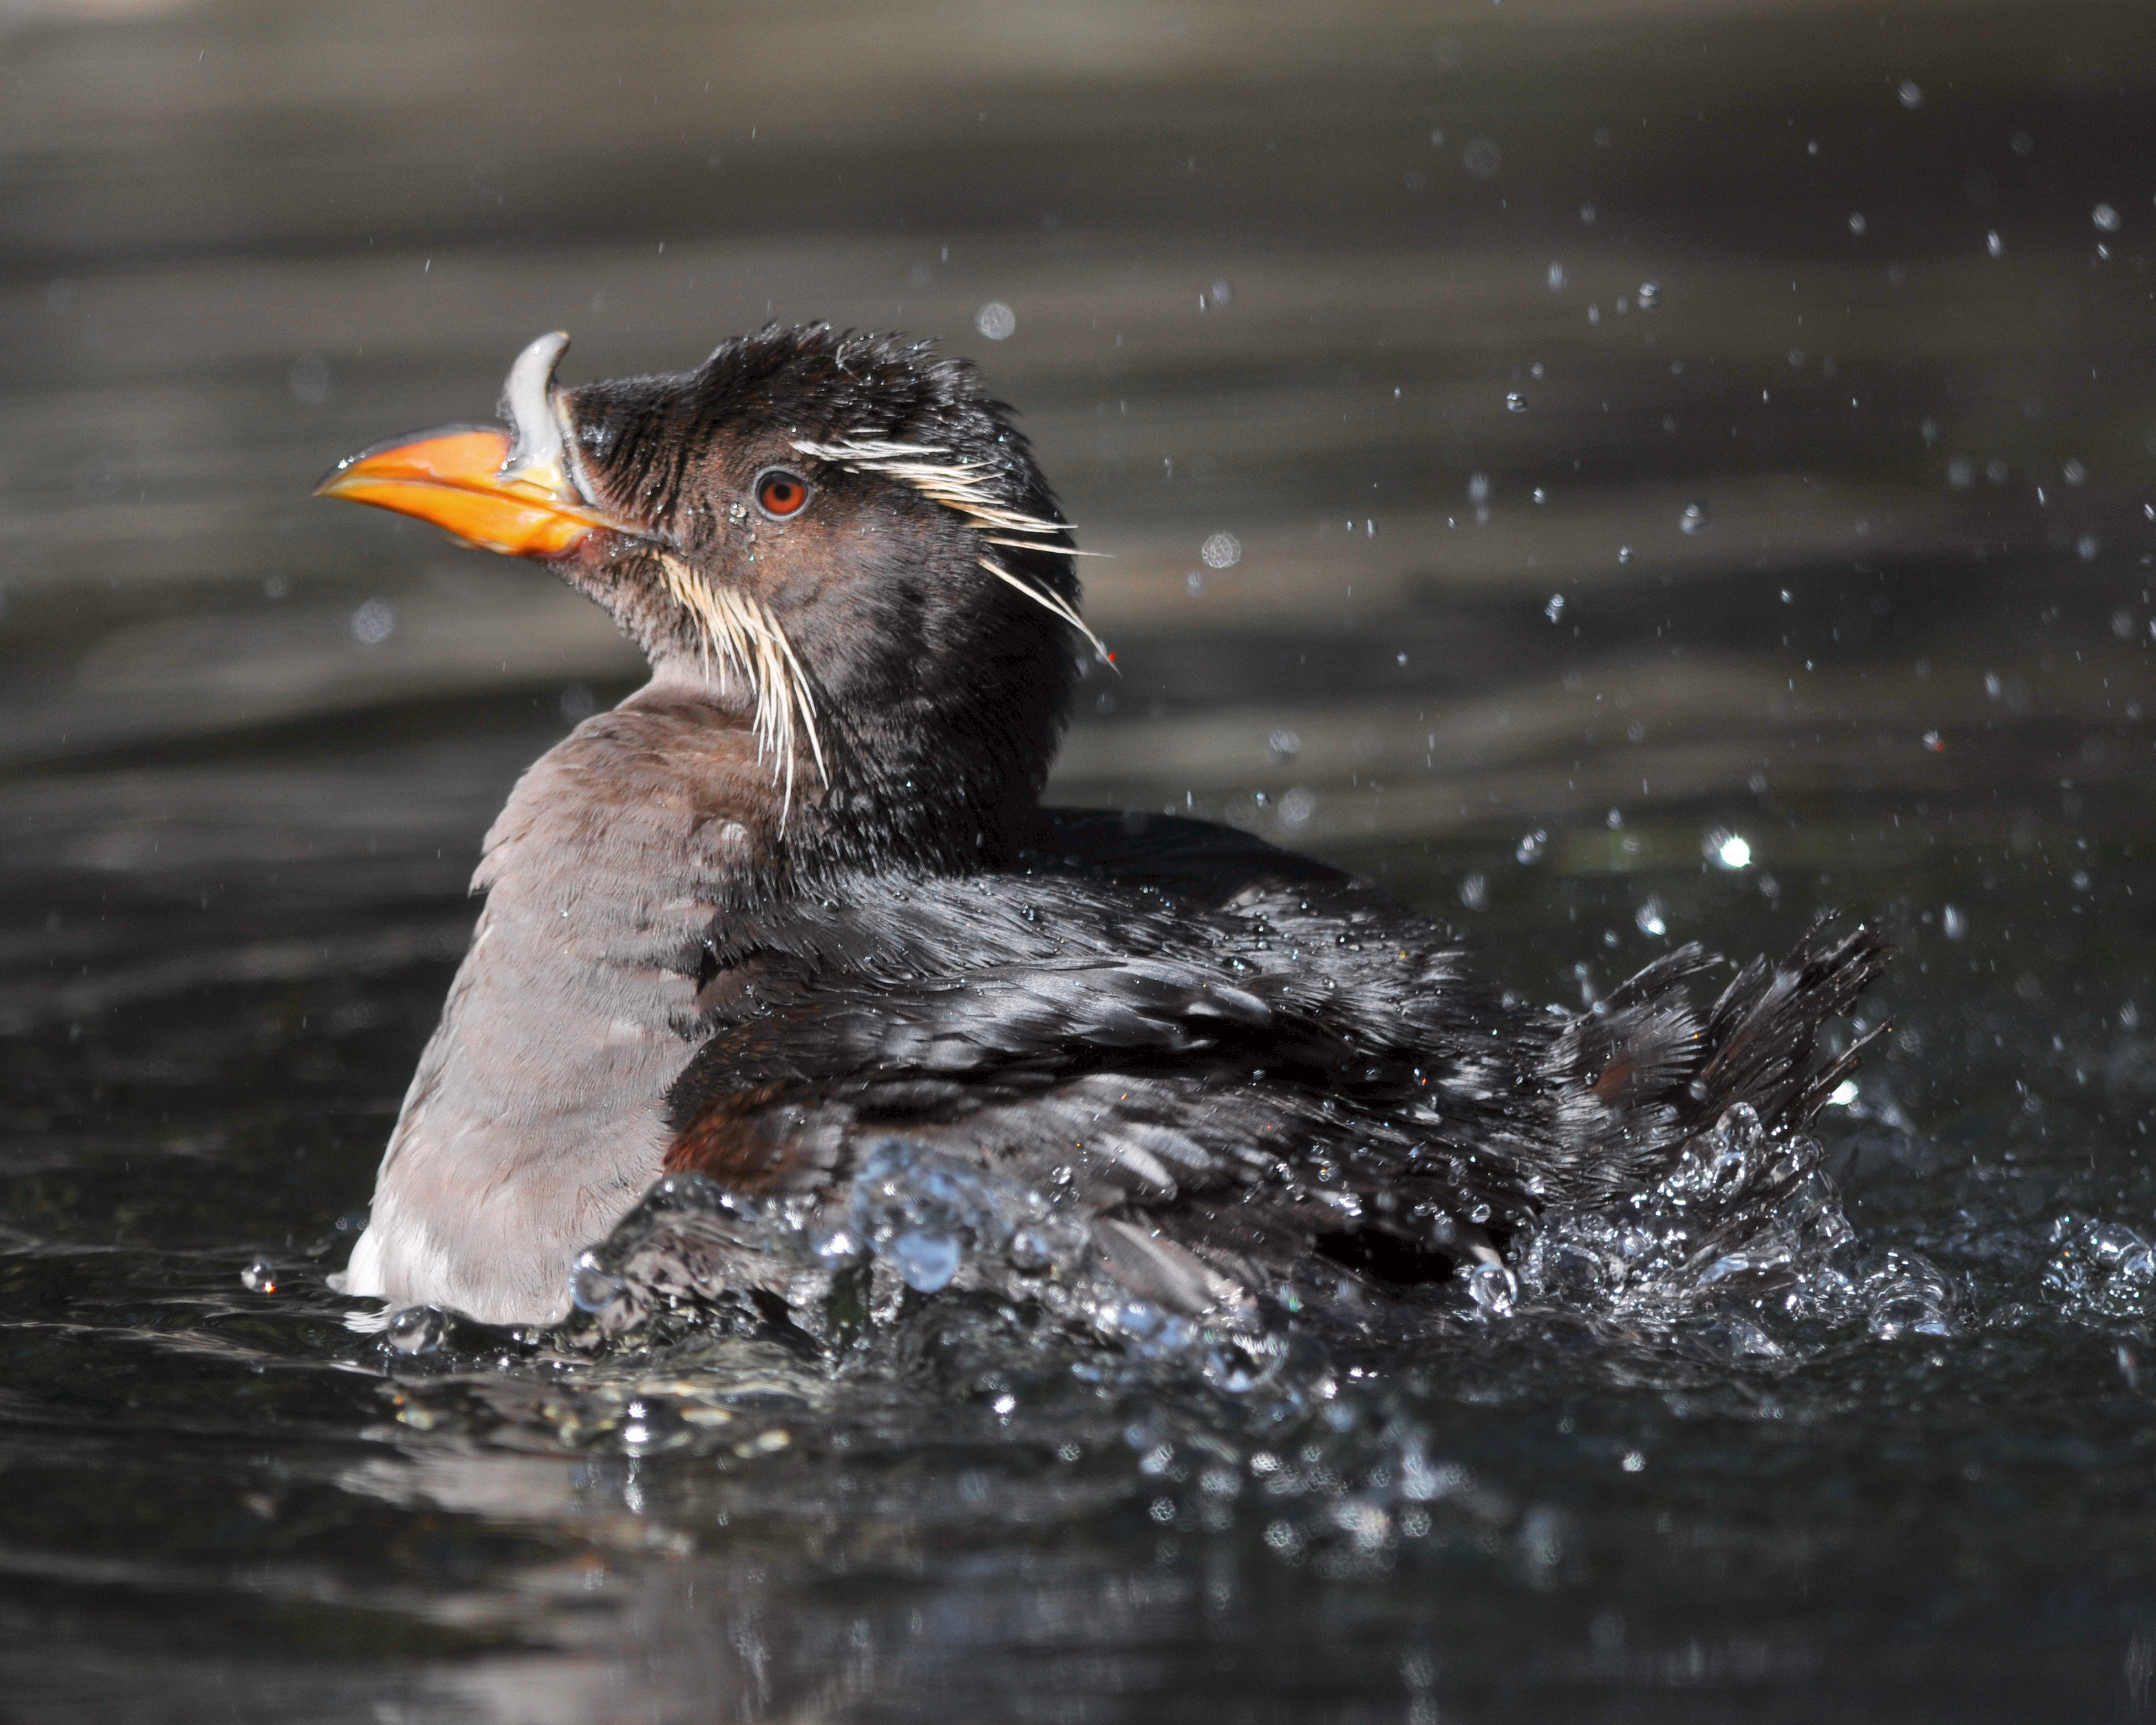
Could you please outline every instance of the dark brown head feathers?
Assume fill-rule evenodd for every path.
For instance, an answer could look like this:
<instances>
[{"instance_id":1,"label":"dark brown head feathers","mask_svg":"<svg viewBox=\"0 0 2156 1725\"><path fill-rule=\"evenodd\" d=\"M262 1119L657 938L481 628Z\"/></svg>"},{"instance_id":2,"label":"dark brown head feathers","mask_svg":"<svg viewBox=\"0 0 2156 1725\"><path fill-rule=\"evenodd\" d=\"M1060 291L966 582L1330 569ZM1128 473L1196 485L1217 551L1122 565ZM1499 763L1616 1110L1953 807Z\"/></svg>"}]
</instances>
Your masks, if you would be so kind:
<instances>
[{"instance_id":1,"label":"dark brown head feathers","mask_svg":"<svg viewBox=\"0 0 2156 1725\"><path fill-rule=\"evenodd\" d=\"M633 531L593 540L559 562L566 577L605 606L664 675L702 681L757 732L783 809L781 866L795 874L901 855L919 865L971 867L1010 855L1045 778L1080 654L1087 648L1068 528L1007 408L987 398L972 365L892 336L775 326L723 343L696 370L587 384L559 397L578 484L592 503ZM764 503L772 495L793 506L781 517Z\"/></svg>"}]
</instances>

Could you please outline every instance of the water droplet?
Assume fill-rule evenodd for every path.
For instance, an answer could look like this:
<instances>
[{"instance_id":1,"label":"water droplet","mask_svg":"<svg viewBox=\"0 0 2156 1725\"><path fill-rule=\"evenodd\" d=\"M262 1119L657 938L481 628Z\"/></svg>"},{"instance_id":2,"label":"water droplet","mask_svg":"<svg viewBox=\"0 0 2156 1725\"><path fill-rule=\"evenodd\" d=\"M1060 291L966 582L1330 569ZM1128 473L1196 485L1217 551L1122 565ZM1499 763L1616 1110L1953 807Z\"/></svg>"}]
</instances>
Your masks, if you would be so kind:
<instances>
[{"instance_id":1,"label":"water droplet","mask_svg":"<svg viewBox=\"0 0 2156 1725\"><path fill-rule=\"evenodd\" d=\"M2094 562L2100 554L2101 544L2099 537L2092 533L2083 533L2075 542L2077 557L2083 562Z\"/></svg>"},{"instance_id":2,"label":"water droplet","mask_svg":"<svg viewBox=\"0 0 2156 1725\"><path fill-rule=\"evenodd\" d=\"M1527 410L1527 403L1523 395L1517 391L1507 392L1506 398L1506 405L1508 411L1514 413L1522 413Z\"/></svg>"},{"instance_id":3,"label":"water droplet","mask_svg":"<svg viewBox=\"0 0 2156 1725\"><path fill-rule=\"evenodd\" d=\"M1710 508L1706 502L1695 501L1686 505L1681 514L1680 521L1681 529L1686 535L1695 535L1705 530L1711 523Z\"/></svg>"},{"instance_id":4,"label":"water droplet","mask_svg":"<svg viewBox=\"0 0 2156 1725\"><path fill-rule=\"evenodd\" d=\"M1558 621L1564 608L1566 602L1564 595L1561 593L1553 594L1543 608L1545 616L1553 623Z\"/></svg>"},{"instance_id":5,"label":"water droplet","mask_svg":"<svg viewBox=\"0 0 2156 1725\"><path fill-rule=\"evenodd\" d=\"M1487 880L1484 874L1476 873L1465 877L1457 891L1460 904L1469 910L1480 911L1486 908L1488 901Z\"/></svg>"},{"instance_id":6,"label":"water droplet","mask_svg":"<svg viewBox=\"0 0 2156 1725\"><path fill-rule=\"evenodd\" d=\"M1946 746L1942 732L1935 729L1924 732L1922 737L1922 745L1927 751L1933 752L1943 752Z\"/></svg>"},{"instance_id":7,"label":"water droplet","mask_svg":"<svg viewBox=\"0 0 2156 1725\"><path fill-rule=\"evenodd\" d=\"M274 1266L267 1259L257 1258L246 1266L240 1273L239 1280L244 1288L251 1292L260 1293L275 1293L277 1289L277 1275Z\"/></svg>"},{"instance_id":8,"label":"water droplet","mask_svg":"<svg viewBox=\"0 0 2156 1725\"><path fill-rule=\"evenodd\" d=\"M1009 306L1001 302L989 302L980 308L975 316L975 326L980 334L988 339L998 341L1007 339L1014 333L1017 324L1015 314Z\"/></svg>"},{"instance_id":9,"label":"water droplet","mask_svg":"<svg viewBox=\"0 0 2156 1725\"><path fill-rule=\"evenodd\" d=\"M595 1313L608 1309L624 1293L624 1281L605 1270L593 1253L586 1252L580 1256L572 1271L571 1292L572 1305L583 1312Z\"/></svg>"},{"instance_id":10,"label":"water droplet","mask_svg":"<svg viewBox=\"0 0 2156 1725\"><path fill-rule=\"evenodd\" d=\"M1480 1264L1467 1276L1468 1292L1477 1307L1494 1316L1507 1316L1513 1309L1517 1296L1517 1283L1511 1271L1502 1265Z\"/></svg>"},{"instance_id":11,"label":"water droplet","mask_svg":"<svg viewBox=\"0 0 2156 1725\"><path fill-rule=\"evenodd\" d=\"M1635 295L1638 308L1643 311L1652 311L1659 305L1661 291L1658 282L1649 280L1640 284Z\"/></svg>"},{"instance_id":12,"label":"water droplet","mask_svg":"<svg viewBox=\"0 0 2156 1725\"><path fill-rule=\"evenodd\" d=\"M1532 501L1537 505L1544 504L1548 501L1547 493L1544 488L1537 486L1532 490Z\"/></svg>"},{"instance_id":13,"label":"water droplet","mask_svg":"<svg viewBox=\"0 0 2156 1725\"><path fill-rule=\"evenodd\" d=\"M301 355L293 364L289 373L289 385L295 398L310 408L326 405L334 393L334 377L327 360L320 353L311 352Z\"/></svg>"},{"instance_id":14,"label":"water droplet","mask_svg":"<svg viewBox=\"0 0 2156 1725\"><path fill-rule=\"evenodd\" d=\"M1848 218L1848 228L1852 235L1861 237L1866 234L1868 226L1866 217L1861 213L1851 213Z\"/></svg>"},{"instance_id":15,"label":"water droplet","mask_svg":"<svg viewBox=\"0 0 2156 1725\"><path fill-rule=\"evenodd\" d=\"M960 1242L950 1235L923 1229L907 1231L891 1240L888 1255L906 1285L921 1293L933 1293L947 1286L955 1276L963 1255Z\"/></svg>"},{"instance_id":16,"label":"water droplet","mask_svg":"<svg viewBox=\"0 0 2156 1725\"><path fill-rule=\"evenodd\" d=\"M377 645L389 638L397 627L398 615L394 607L386 600L377 598L365 601L352 614L348 625L350 635L357 644L365 646Z\"/></svg>"},{"instance_id":17,"label":"water droplet","mask_svg":"<svg viewBox=\"0 0 2156 1725\"><path fill-rule=\"evenodd\" d=\"M1304 788L1298 787L1288 792L1280 801L1279 819L1283 829L1296 829L1306 825L1313 815L1317 802L1316 794Z\"/></svg>"},{"instance_id":18,"label":"water droplet","mask_svg":"<svg viewBox=\"0 0 2156 1725\"><path fill-rule=\"evenodd\" d=\"M1986 249L1990 258L1998 259L2003 257L2005 249L2001 235L1995 230L1987 233L1985 242Z\"/></svg>"},{"instance_id":19,"label":"water droplet","mask_svg":"<svg viewBox=\"0 0 2156 1725\"><path fill-rule=\"evenodd\" d=\"M1486 180L1494 177L1500 169L1502 159L1501 148L1495 141L1486 137L1476 137L1470 141L1463 149L1460 158L1462 168L1471 177L1480 180Z\"/></svg>"},{"instance_id":20,"label":"water droplet","mask_svg":"<svg viewBox=\"0 0 2156 1725\"><path fill-rule=\"evenodd\" d=\"M2122 224L2120 216L2115 208L2107 203L2099 203L2092 208L2092 218L2094 226L2102 232L2112 233L2118 232Z\"/></svg>"},{"instance_id":21,"label":"water droplet","mask_svg":"<svg viewBox=\"0 0 2156 1725\"><path fill-rule=\"evenodd\" d=\"M1224 279L1216 279L1213 283L1210 290L1212 300L1216 306L1225 306L1233 301L1234 290L1230 283Z\"/></svg>"},{"instance_id":22,"label":"water droplet","mask_svg":"<svg viewBox=\"0 0 2156 1725\"><path fill-rule=\"evenodd\" d=\"M1242 550L1240 542L1234 535L1223 531L1214 533L1204 541L1200 549L1201 560L1209 567L1217 570L1235 567L1241 560Z\"/></svg>"},{"instance_id":23,"label":"water droplet","mask_svg":"<svg viewBox=\"0 0 2156 1725\"><path fill-rule=\"evenodd\" d=\"M1899 85L1897 96L1904 109L1913 110L1921 106L1924 98L1922 88L1912 80L1903 80Z\"/></svg>"},{"instance_id":24,"label":"water droplet","mask_svg":"<svg viewBox=\"0 0 2156 1725\"><path fill-rule=\"evenodd\" d=\"M1950 460L1948 468L1948 476L1951 485L1958 490L1966 490L1973 484L1974 475L1973 464L1965 458L1957 457Z\"/></svg>"},{"instance_id":25,"label":"water droplet","mask_svg":"<svg viewBox=\"0 0 2156 1725\"><path fill-rule=\"evenodd\" d=\"M1628 564L1632 560L1634 554L1632 548L1628 546L1620 547L1618 560L1620 564Z\"/></svg>"},{"instance_id":26,"label":"water droplet","mask_svg":"<svg viewBox=\"0 0 2156 1725\"><path fill-rule=\"evenodd\" d=\"M1292 730L1284 726L1276 728L1267 736L1266 745L1268 751L1276 760L1283 761L1291 759L1299 753L1301 746L1299 735Z\"/></svg>"},{"instance_id":27,"label":"water droplet","mask_svg":"<svg viewBox=\"0 0 2156 1725\"><path fill-rule=\"evenodd\" d=\"M1658 897L1650 896L1638 907L1635 919L1635 926L1641 933L1650 937L1660 937L1667 933L1667 927L1664 907Z\"/></svg>"},{"instance_id":28,"label":"water droplet","mask_svg":"<svg viewBox=\"0 0 2156 1725\"><path fill-rule=\"evenodd\" d=\"M1748 868L1753 860L1752 849L1745 838L1717 828L1707 836L1702 849L1709 860L1722 869L1733 871Z\"/></svg>"},{"instance_id":29,"label":"water droplet","mask_svg":"<svg viewBox=\"0 0 2156 1725\"><path fill-rule=\"evenodd\" d=\"M1488 473L1478 471L1471 475L1466 486L1466 495L1471 502L1478 506L1486 503L1491 495L1491 485Z\"/></svg>"},{"instance_id":30,"label":"water droplet","mask_svg":"<svg viewBox=\"0 0 2156 1725\"><path fill-rule=\"evenodd\" d=\"M1522 837L1515 850L1516 862L1525 865L1537 863L1545 855L1548 842L1547 829L1537 829Z\"/></svg>"},{"instance_id":31,"label":"water droplet","mask_svg":"<svg viewBox=\"0 0 2156 1725\"><path fill-rule=\"evenodd\" d=\"M1052 1251L1045 1235L1037 1229L1020 1229L1013 1235L1007 1250L1008 1259L1014 1267L1024 1274L1040 1274L1050 1268L1053 1261Z\"/></svg>"},{"instance_id":32,"label":"water droplet","mask_svg":"<svg viewBox=\"0 0 2156 1725\"><path fill-rule=\"evenodd\" d=\"M415 1305L401 1309L392 1317L386 1332L390 1346L398 1353L411 1355L424 1355L439 1350L448 1337L449 1322L445 1314L435 1307Z\"/></svg>"},{"instance_id":33,"label":"water droplet","mask_svg":"<svg viewBox=\"0 0 2156 1725\"><path fill-rule=\"evenodd\" d=\"M1941 916L1942 932L1948 939L1957 942L1964 938L1968 932L1968 921L1964 912L1950 903L1943 906Z\"/></svg>"},{"instance_id":34,"label":"water droplet","mask_svg":"<svg viewBox=\"0 0 2156 1725\"><path fill-rule=\"evenodd\" d=\"M1561 291L1566 287L1568 278L1562 263L1553 261L1548 266L1547 280L1548 290L1553 293Z\"/></svg>"}]
</instances>

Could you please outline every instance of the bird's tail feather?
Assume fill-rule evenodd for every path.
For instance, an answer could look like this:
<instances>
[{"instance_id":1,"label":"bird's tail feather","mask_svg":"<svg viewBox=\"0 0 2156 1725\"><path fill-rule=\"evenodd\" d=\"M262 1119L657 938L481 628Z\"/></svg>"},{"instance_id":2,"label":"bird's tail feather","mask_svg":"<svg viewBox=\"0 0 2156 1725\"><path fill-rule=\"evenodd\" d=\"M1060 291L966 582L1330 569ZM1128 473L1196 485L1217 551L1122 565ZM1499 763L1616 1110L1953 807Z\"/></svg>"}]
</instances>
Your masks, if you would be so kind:
<instances>
[{"instance_id":1,"label":"bird's tail feather","mask_svg":"<svg viewBox=\"0 0 2156 1725\"><path fill-rule=\"evenodd\" d=\"M1855 1068L1877 1029L1822 1065L1817 1060L1821 1034L1829 1020L1847 1015L1888 961L1889 945L1879 930L1863 923L1837 935L1825 916L1813 924L1779 966L1758 958L1742 968L1702 1018L1686 997L1684 983L1719 962L1692 944L1650 963L1567 1028L1549 1050L1546 1068L1556 1101L1560 1178L1550 1183L1550 1196L1558 1204L1589 1208L1614 1200L1652 1181L1672 1163L1691 1138L1743 1103L1771 1131L1799 1131Z\"/></svg>"}]
</instances>

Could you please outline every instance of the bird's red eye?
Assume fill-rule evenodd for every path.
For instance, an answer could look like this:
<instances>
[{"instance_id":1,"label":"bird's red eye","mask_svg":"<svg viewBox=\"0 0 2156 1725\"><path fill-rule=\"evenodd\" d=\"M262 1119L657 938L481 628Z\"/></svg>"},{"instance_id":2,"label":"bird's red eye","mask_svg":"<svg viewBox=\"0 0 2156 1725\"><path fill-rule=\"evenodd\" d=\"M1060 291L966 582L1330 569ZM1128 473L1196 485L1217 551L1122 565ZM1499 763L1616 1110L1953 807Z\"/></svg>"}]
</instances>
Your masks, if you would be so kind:
<instances>
[{"instance_id":1,"label":"bird's red eye","mask_svg":"<svg viewBox=\"0 0 2156 1725\"><path fill-rule=\"evenodd\" d=\"M760 475L755 487L756 501L762 512L772 518L784 519L798 514L808 501L808 488L805 480L792 472L776 469Z\"/></svg>"}]
</instances>

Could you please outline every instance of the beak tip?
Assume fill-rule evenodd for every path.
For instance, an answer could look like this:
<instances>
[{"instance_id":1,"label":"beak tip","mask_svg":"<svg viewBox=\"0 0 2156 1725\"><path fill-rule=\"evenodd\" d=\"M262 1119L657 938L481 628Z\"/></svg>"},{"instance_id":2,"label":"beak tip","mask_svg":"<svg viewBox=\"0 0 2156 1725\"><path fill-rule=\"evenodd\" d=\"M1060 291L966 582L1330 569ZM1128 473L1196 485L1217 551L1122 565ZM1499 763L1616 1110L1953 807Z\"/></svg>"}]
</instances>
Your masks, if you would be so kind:
<instances>
[{"instance_id":1,"label":"beak tip","mask_svg":"<svg viewBox=\"0 0 2156 1725\"><path fill-rule=\"evenodd\" d=\"M578 502L553 497L505 478L502 469L512 439L501 426L453 426L380 444L341 461L317 483L312 494L366 504L431 521L461 541L506 555L544 557L562 555L608 524Z\"/></svg>"}]
</instances>

